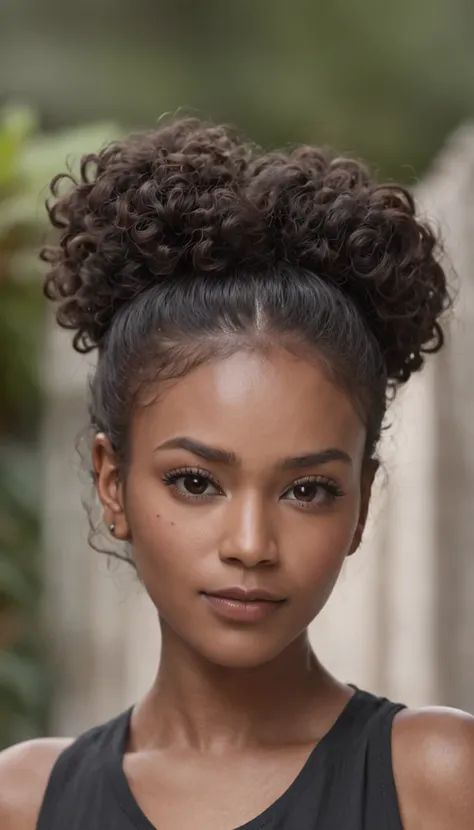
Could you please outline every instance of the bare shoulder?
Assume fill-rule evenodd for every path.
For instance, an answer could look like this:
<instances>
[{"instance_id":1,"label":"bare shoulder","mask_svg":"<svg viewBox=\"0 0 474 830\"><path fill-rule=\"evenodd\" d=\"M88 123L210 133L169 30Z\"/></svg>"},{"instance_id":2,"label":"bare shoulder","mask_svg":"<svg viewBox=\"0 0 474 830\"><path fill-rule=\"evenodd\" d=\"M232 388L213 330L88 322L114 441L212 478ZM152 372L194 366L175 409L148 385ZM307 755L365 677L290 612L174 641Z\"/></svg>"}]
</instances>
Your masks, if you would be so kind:
<instances>
[{"instance_id":1,"label":"bare shoulder","mask_svg":"<svg viewBox=\"0 0 474 830\"><path fill-rule=\"evenodd\" d=\"M407 709L399 713L395 719L393 730L393 766L404 830L472 830L474 810L474 717L458 710L440 707L432 707L424 709Z\"/></svg>"},{"instance_id":2,"label":"bare shoulder","mask_svg":"<svg viewBox=\"0 0 474 830\"><path fill-rule=\"evenodd\" d=\"M37 739L13 746L0 753L0 827L4 830L35 830L39 812L48 780L55 762L63 750L72 742L68 739Z\"/></svg>"}]
</instances>

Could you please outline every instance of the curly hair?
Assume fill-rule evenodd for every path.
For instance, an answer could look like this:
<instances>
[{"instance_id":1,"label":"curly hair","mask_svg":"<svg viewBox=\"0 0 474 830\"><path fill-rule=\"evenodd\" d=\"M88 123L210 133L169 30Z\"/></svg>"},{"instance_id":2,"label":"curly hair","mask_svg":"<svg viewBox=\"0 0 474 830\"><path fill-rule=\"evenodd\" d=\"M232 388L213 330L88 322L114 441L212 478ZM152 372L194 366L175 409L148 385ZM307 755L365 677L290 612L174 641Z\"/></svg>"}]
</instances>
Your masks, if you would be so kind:
<instances>
[{"instance_id":1,"label":"curly hair","mask_svg":"<svg viewBox=\"0 0 474 830\"><path fill-rule=\"evenodd\" d=\"M399 185L379 185L361 163L304 145L286 152L263 152L226 127L206 124L194 119L184 119L106 147L100 153L83 157L79 178L63 174L52 180L53 201L47 206L52 225L60 231L59 243L45 247L41 257L50 265L45 282L45 296L57 303L57 322L63 327L74 330L74 348L83 352L99 347L99 365L93 387L92 420L119 440L120 428L112 424L118 417L119 385L130 385L134 365L140 366L151 338L157 345L153 358L164 370L184 342L248 331L263 317L268 331L293 332L316 346L346 381L369 390L372 445L378 438L388 393L422 367L425 353L438 351L444 341L439 319L450 299L433 232L417 218L413 196ZM68 192L60 193L62 180L69 179ZM112 358L122 369L114 374Z\"/></svg>"}]
</instances>

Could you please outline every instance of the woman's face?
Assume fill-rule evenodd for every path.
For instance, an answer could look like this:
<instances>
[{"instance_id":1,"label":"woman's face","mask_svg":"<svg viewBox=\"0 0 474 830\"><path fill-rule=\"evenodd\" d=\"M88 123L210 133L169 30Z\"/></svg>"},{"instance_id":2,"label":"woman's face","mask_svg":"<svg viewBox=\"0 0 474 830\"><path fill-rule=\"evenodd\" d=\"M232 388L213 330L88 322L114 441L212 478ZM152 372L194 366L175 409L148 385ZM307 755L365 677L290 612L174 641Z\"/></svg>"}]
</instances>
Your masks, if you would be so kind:
<instances>
[{"instance_id":1,"label":"woman's face","mask_svg":"<svg viewBox=\"0 0 474 830\"><path fill-rule=\"evenodd\" d=\"M244 352L203 365L163 389L154 404L138 408L131 425L130 458L125 489L117 488L116 470L104 436L96 438L94 457L106 521L115 523L116 536L132 540L134 558L141 578L164 623L197 652L214 663L230 667L253 667L274 659L307 628L328 600L345 558L357 548L364 525L372 479L371 466L363 463L366 432L349 398L329 381L317 361L310 362L278 347L265 354Z\"/></svg>"}]
</instances>

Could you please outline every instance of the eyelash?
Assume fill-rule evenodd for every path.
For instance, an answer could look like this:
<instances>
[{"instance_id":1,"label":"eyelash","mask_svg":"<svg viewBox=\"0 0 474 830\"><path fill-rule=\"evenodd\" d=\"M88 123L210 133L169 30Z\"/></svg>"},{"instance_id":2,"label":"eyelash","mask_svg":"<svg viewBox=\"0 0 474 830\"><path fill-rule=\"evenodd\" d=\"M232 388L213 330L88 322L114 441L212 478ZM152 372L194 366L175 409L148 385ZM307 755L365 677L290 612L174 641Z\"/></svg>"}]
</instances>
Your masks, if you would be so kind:
<instances>
[{"instance_id":1,"label":"eyelash","mask_svg":"<svg viewBox=\"0 0 474 830\"><path fill-rule=\"evenodd\" d=\"M316 476L307 476L296 481L284 492L287 493L295 488L306 484L311 485L316 485L324 489L331 503L332 502L345 495L345 491L334 481L323 476ZM305 504L304 502L299 502L300 506L304 508ZM308 503L308 508L311 507L311 503Z\"/></svg>"},{"instance_id":2,"label":"eyelash","mask_svg":"<svg viewBox=\"0 0 474 830\"><path fill-rule=\"evenodd\" d=\"M181 478L192 477L200 478L210 483L219 491L219 495L223 495L222 489L214 478L206 470L199 468L180 468L175 470L170 471L163 476L163 481L166 486L172 487L178 492L180 497L195 502L206 499L215 494L208 494L196 495L184 493L176 488L176 484ZM328 497L329 504L346 495L344 490L332 480L321 476L307 476L296 481L288 488L284 492L282 496L299 486L310 485L317 485L324 489ZM314 503L301 501L294 499L300 509L306 509L314 508Z\"/></svg>"},{"instance_id":3,"label":"eyelash","mask_svg":"<svg viewBox=\"0 0 474 830\"><path fill-rule=\"evenodd\" d=\"M182 478L191 477L201 478L209 482L218 490L222 493L222 490L216 480L212 477L208 471L198 468L178 468L180 469L173 470L167 473L163 476L163 481L165 485L171 487L175 486L177 481ZM193 496L189 493L189 498L194 499L204 498L207 496Z\"/></svg>"}]
</instances>

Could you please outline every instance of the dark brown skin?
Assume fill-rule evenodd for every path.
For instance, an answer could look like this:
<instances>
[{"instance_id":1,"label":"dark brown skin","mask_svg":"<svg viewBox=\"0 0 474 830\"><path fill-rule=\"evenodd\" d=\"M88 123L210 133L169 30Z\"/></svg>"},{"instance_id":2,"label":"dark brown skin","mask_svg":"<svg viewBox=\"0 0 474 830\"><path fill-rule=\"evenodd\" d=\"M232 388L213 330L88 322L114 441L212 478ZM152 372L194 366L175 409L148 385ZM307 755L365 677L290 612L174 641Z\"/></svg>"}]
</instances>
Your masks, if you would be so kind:
<instances>
[{"instance_id":1,"label":"dark brown skin","mask_svg":"<svg viewBox=\"0 0 474 830\"><path fill-rule=\"evenodd\" d=\"M136 411L131 428L130 462L124 483L105 435L97 436L93 453L106 524L114 523L117 538L131 540L139 574L160 615L163 637L160 667L153 688L135 709L125 770L138 803L154 825L163 830L231 830L257 816L290 785L316 742L331 728L353 691L329 676L311 652L305 632L330 595L346 557L357 551L365 522L375 466L364 458L365 428L349 398L330 381L318 363L276 347L264 354L244 352L199 368L165 387L153 403ZM474 812L474 718L452 710L431 709L399 713L392 732L394 769L404 830L471 830ZM40 740L7 750L0 758L0 825L3 830L34 830L46 782L55 759L68 742ZM285 600L274 612L259 622L239 623L220 618L202 594L234 586L263 589ZM235 462L209 461L182 447L162 448L163 443L182 437L233 453ZM334 449L333 457L298 466L293 459ZM163 481L170 471L191 475L170 485ZM192 476L211 475L211 485Z\"/></svg>"}]
</instances>

